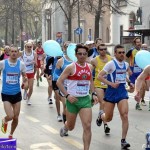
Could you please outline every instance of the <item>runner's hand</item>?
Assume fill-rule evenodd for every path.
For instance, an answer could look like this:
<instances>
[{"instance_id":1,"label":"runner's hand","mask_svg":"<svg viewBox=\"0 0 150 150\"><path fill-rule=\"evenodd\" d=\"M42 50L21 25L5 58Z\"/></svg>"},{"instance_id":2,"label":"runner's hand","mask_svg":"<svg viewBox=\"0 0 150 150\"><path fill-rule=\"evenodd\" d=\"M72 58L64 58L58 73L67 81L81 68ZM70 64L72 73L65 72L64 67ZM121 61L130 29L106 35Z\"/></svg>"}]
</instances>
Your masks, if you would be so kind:
<instances>
[{"instance_id":1,"label":"runner's hand","mask_svg":"<svg viewBox=\"0 0 150 150\"><path fill-rule=\"evenodd\" d=\"M140 102L141 99L140 92L137 92L134 97L134 99L138 102Z\"/></svg>"},{"instance_id":2,"label":"runner's hand","mask_svg":"<svg viewBox=\"0 0 150 150\"><path fill-rule=\"evenodd\" d=\"M73 103L77 101L78 99L75 97L71 95L70 94L67 98L67 100L71 103Z\"/></svg>"},{"instance_id":3,"label":"runner's hand","mask_svg":"<svg viewBox=\"0 0 150 150\"><path fill-rule=\"evenodd\" d=\"M116 83L118 82L114 83L112 81L110 86L114 88L118 88L118 87L120 83Z\"/></svg>"},{"instance_id":4,"label":"runner's hand","mask_svg":"<svg viewBox=\"0 0 150 150\"><path fill-rule=\"evenodd\" d=\"M95 105L98 103L98 97L94 95L93 94L92 99L93 100L92 104Z\"/></svg>"}]
</instances>

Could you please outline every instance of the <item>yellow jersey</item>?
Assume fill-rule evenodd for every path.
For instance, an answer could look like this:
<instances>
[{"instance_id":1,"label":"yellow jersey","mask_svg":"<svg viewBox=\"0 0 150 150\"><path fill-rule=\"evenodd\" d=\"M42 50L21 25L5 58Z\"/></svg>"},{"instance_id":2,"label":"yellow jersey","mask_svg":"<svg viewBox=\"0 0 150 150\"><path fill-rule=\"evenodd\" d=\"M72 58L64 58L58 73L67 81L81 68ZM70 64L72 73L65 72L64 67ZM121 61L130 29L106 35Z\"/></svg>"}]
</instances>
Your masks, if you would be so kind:
<instances>
[{"instance_id":1,"label":"yellow jersey","mask_svg":"<svg viewBox=\"0 0 150 150\"><path fill-rule=\"evenodd\" d=\"M96 55L97 65L95 69L95 74L94 87L101 88L107 88L107 85L102 82L101 81L97 79L99 72L102 70L106 63L110 61L111 59L112 61L112 57L110 55L106 55L107 59L107 62L105 62L101 59L99 58L101 57L97 56Z\"/></svg>"}]
</instances>

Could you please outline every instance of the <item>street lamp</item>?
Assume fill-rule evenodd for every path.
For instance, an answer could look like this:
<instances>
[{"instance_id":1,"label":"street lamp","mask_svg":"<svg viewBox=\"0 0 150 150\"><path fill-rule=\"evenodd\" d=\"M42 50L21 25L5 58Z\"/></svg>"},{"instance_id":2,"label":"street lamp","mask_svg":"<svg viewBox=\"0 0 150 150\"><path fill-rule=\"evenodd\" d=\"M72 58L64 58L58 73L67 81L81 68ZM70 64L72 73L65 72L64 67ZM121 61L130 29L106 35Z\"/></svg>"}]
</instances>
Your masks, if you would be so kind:
<instances>
[{"instance_id":1,"label":"street lamp","mask_svg":"<svg viewBox=\"0 0 150 150\"><path fill-rule=\"evenodd\" d=\"M51 10L47 10L46 13L47 26L48 30L48 40L52 39L51 38Z\"/></svg>"},{"instance_id":2,"label":"street lamp","mask_svg":"<svg viewBox=\"0 0 150 150\"><path fill-rule=\"evenodd\" d=\"M36 43L37 45L37 25L39 20L38 16L35 16L35 21L34 19L35 25L35 33Z\"/></svg>"}]
</instances>

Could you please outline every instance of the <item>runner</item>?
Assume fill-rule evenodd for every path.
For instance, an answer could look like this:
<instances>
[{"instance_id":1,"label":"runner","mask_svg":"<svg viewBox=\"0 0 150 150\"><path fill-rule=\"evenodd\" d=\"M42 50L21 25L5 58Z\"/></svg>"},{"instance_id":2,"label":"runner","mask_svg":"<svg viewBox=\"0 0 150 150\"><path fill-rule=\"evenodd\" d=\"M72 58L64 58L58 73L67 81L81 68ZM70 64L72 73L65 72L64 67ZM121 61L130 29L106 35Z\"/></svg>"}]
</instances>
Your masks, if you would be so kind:
<instances>
[{"instance_id":1,"label":"runner","mask_svg":"<svg viewBox=\"0 0 150 150\"><path fill-rule=\"evenodd\" d=\"M115 58L109 62L104 66L103 70L99 72L98 78L100 81L108 85L108 87L106 91L104 99L105 101L104 111L102 111L101 110L99 119L101 119L101 121L110 122L112 119L115 106L116 102L118 107L118 108L122 122L122 132L121 147L125 149L126 148L130 147L130 144L126 142L126 137L128 129L128 123L129 125L128 118L128 95L127 91L125 87L126 81L126 73L128 72L129 76L132 73L127 62L124 61L125 57L125 54L124 47L120 45L116 45L114 49L115 54ZM106 75L107 75L108 73L108 76L106 80L104 77Z\"/></svg>"},{"instance_id":2,"label":"runner","mask_svg":"<svg viewBox=\"0 0 150 150\"><path fill-rule=\"evenodd\" d=\"M138 77L135 83L135 100L138 102L141 100L142 96L140 91L143 86L143 82L146 82L147 90L150 91L149 88L150 90L150 65L148 65ZM149 112L150 110L150 100L149 102Z\"/></svg>"},{"instance_id":3,"label":"runner","mask_svg":"<svg viewBox=\"0 0 150 150\"><path fill-rule=\"evenodd\" d=\"M27 105L31 105L31 99L30 99L33 92L34 75L34 67L37 63L37 57L36 53L32 50L32 44L31 42L27 42L25 45L25 49L22 53L21 57L24 63L25 63L26 69L26 73L28 80L28 84L29 88L27 92L27 90L24 90L24 94L23 96L24 100L27 100Z\"/></svg>"},{"instance_id":4,"label":"runner","mask_svg":"<svg viewBox=\"0 0 150 150\"><path fill-rule=\"evenodd\" d=\"M20 112L21 100L22 99L20 85L20 75L22 74L24 83L25 82L27 82L27 80L25 72L25 66L23 62L17 59L18 57L19 51L17 48L13 47L11 47L9 52L10 56L9 58L2 61L0 61L0 70L2 70L3 74L2 91L1 95L6 115L3 119L2 121L2 125L1 129L3 133L6 133L7 131L8 122L11 121L12 121L11 126L11 130L9 136L10 140L11 139L13 138L13 134L18 124L18 120Z\"/></svg>"},{"instance_id":5,"label":"runner","mask_svg":"<svg viewBox=\"0 0 150 150\"><path fill-rule=\"evenodd\" d=\"M63 72L60 77L57 81L57 84L59 88L65 96L67 98L66 105L66 110L67 120L65 123L64 127L60 129L60 136L63 137L66 133L69 130L73 130L76 122L77 114L79 113L83 128L83 136L84 150L89 150L90 146L91 138L91 123L92 119L91 98L89 95L89 90L91 90L92 96L93 101L94 99L94 103L97 103L98 99L96 94L94 90L94 86L92 76L92 67L90 64L86 63L86 59L88 54L88 49L87 47L80 44L79 43L76 47L75 52L77 58L77 62L73 63L66 67L66 68ZM64 86L64 82L67 78L67 91Z\"/></svg>"},{"instance_id":6,"label":"runner","mask_svg":"<svg viewBox=\"0 0 150 150\"><path fill-rule=\"evenodd\" d=\"M53 104L52 99L52 68L54 61L54 57L53 57L46 55L46 59L45 57L46 63L46 67L45 65L44 73L48 83L48 100L49 104Z\"/></svg>"},{"instance_id":7,"label":"runner","mask_svg":"<svg viewBox=\"0 0 150 150\"><path fill-rule=\"evenodd\" d=\"M71 41L68 41L64 43L63 49L63 53L64 53L63 57L59 59L56 65L56 67L54 71L54 76L56 81L57 81L61 74L68 65L72 63L71 59L69 58L66 51L67 51L67 48L70 42ZM65 103L66 99L62 92L59 90L59 93L61 97L61 101L63 104L63 115L62 113L63 119L64 124L66 121L66 105ZM64 87L67 88L67 80L65 80L64 83ZM69 134L67 133L64 135L66 136Z\"/></svg>"},{"instance_id":8,"label":"runner","mask_svg":"<svg viewBox=\"0 0 150 150\"><path fill-rule=\"evenodd\" d=\"M135 61L135 56L137 52L141 50L141 39L138 37L136 37L133 41L134 47L129 50L126 55L127 59L128 60L129 60L130 69L131 69L133 73L132 74L130 77L130 79L131 83L135 84L135 81L142 71L142 69L138 67ZM135 107L136 110L142 110L142 109L139 102L138 102ZM145 91L143 90L141 92L144 96Z\"/></svg>"},{"instance_id":9,"label":"runner","mask_svg":"<svg viewBox=\"0 0 150 150\"><path fill-rule=\"evenodd\" d=\"M40 41L36 44L38 45L36 49L35 50L35 51L37 55L37 61L36 72L37 86L39 86L39 78L42 83L42 76L44 73L44 51L42 47L42 43ZM41 69L41 73L40 71Z\"/></svg>"},{"instance_id":10,"label":"runner","mask_svg":"<svg viewBox=\"0 0 150 150\"><path fill-rule=\"evenodd\" d=\"M9 58L9 54L10 48L9 46L5 46L4 49L4 53L2 53L1 57L0 55L0 60L8 59Z\"/></svg>"},{"instance_id":11,"label":"runner","mask_svg":"<svg viewBox=\"0 0 150 150\"><path fill-rule=\"evenodd\" d=\"M110 56L106 54L107 50L107 48L105 44L101 43L98 47L97 45L97 49L99 53L99 55L95 57L95 58L91 60L91 64L92 64L95 70L94 84L95 90L97 94L99 102L99 107L100 105L99 109L100 113L104 108L104 102L103 97L104 99L105 92L107 88L107 85L99 81L97 78L99 71L101 71L106 63L112 59L111 56ZM104 131L106 135L110 133L110 129L107 124L108 123L104 122ZM101 126L102 122L103 121L99 120L99 116L98 114L98 119L96 121L97 125L100 126Z\"/></svg>"}]
</instances>

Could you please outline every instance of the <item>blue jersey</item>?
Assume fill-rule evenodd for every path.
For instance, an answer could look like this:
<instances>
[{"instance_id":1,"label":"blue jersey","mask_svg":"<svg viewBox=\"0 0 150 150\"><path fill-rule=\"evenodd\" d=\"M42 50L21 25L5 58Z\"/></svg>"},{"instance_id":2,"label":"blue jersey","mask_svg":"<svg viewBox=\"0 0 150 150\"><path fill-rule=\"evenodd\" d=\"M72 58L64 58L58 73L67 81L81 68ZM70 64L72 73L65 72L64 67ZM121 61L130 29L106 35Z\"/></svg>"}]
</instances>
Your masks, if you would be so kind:
<instances>
[{"instance_id":1,"label":"blue jersey","mask_svg":"<svg viewBox=\"0 0 150 150\"><path fill-rule=\"evenodd\" d=\"M68 65L72 63L72 61L68 61L63 55L62 60L63 58L63 63L60 69L55 68L53 76L54 81L56 81L64 70Z\"/></svg>"},{"instance_id":2,"label":"blue jersey","mask_svg":"<svg viewBox=\"0 0 150 150\"><path fill-rule=\"evenodd\" d=\"M114 83L116 82L120 83L118 87L116 88L114 88L109 85L108 86L107 90L106 88L106 92L105 95L104 100L112 103L118 103L119 101L124 99L128 99L128 95L125 87L126 81L126 71L127 69L125 63L124 64L123 68L120 68L115 60L113 60L114 63L116 67L116 69L113 73L109 74L108 73L107 80Z\"/></svg>"},{"instance_id":3,"label":"blue jersey","mask_svg":"<svg viewBox=\"0 0 150 150\"><path fill-rule=\"evenodd\" d=\"M14 95L20 92L21 91L20 88L20 62L18 59L17 62L16 66L10 66L8 62L8 60L5 60L4 64L5 62L5 64L3 72L3 77L2 92L3 94L12 95Z\"/></svg>"}]
</instances>

